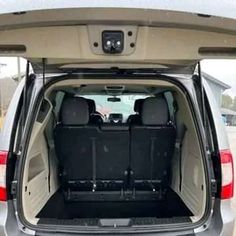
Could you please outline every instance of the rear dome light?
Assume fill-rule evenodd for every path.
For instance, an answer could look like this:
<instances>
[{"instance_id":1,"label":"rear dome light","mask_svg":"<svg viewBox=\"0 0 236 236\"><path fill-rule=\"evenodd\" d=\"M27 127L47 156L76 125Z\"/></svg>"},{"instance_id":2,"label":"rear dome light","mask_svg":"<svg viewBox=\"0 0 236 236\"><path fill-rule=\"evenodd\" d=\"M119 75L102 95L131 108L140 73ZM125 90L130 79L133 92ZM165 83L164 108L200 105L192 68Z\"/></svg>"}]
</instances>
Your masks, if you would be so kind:
<instances>
[{"instance_id":1,"label":"rear dome light","mask_svg":"<svg viewBox=\"0 0 236 236\"><path fill-rule=\"evenodd\" d=\"M0 201L6 201L7 199L6 182L6 165L8 156L8 152L6 151L0 151Z\"/></svg>"},{"instance_id":2,"label":"rear dome light","mask_svg":"<svg viewBox=\"0 0 236 236\"><path fill-rule=\"evenodd\" d=\"M231 154L230 150L221 150L220 152L221 168L222 176L221 195L221 199L229 199L233 197L234 193L234 174L233 161L232 152Z\"/></svg>"}]
</instances>

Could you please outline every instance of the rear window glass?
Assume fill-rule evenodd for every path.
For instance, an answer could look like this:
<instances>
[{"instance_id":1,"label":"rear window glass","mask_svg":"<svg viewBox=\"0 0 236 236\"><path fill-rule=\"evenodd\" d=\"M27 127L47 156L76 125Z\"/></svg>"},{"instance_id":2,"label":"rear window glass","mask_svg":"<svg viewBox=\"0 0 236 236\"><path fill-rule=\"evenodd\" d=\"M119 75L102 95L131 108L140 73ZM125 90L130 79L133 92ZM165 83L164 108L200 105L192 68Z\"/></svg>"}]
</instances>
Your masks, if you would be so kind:
<instances>
[{"instance_id":1,"label":"rear window glass","mask_svg":"<svg viewBox=\"0 0 236 236\"><path fill-rule=\"evenodd\" d=\"M147 97L147 95L143 95L139 94L141 95L122 95L114 97L112 97L108 95L90 95L82 96L85 98L94 100L96 105L96 111L102 114L107 122L110 114L122 114L123 118L123 122L125 122L131 114L135 114L134 110L134 106L135 100L139 99L143 99ZM109 99L113 99L116 100L113 98L117 98L117 101L109 101Z\"/></svg>"}]
</instances>

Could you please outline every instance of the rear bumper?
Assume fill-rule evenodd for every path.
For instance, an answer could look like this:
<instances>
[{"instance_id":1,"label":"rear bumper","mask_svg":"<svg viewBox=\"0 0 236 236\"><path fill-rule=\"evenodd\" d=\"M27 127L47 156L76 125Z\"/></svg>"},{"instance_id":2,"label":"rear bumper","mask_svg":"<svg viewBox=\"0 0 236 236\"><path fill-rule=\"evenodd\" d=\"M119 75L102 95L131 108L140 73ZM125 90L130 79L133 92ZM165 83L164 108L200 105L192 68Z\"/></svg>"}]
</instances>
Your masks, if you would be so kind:
<instances>
[{"instance_id":1,"label":"rear bumper","mask_svg":"<svg viewBox=\"0 0 236 236\"><path fill-rule=\"evenodd\" d=\"M232 207L231 200L221 200L217 199L215 201L212 218L211 219L208 225L207 229L201 232L199 229L199 231L195 230L195 235L198 236L209 236L207 235L214 236L234 236L236 231L234 230L235 226L235 222L236 216L235 211Z\"/></svg>"},{"instance_id":2,"label":"rear bumper","mask_svg":"<svg viewBox=\"0 0 236 236\"><path fill-rule=\"evenodd\" d=\"M223 224L222 230L220 235L225 236L232 236L236 235L236 230L235 226L236 214L235 208L232 207L232 200L222 200L221 203L221 208L220 206L221 211L221 215Z\"/></svg>"},{"instance_id":3,"label":"rear bumper","mask_svg":"<svg viewBox=\"0 0 236 236\"><path fill-rule=\"evenodd\" d=\"M216 202L211 221L209 223L207 229L204 229L204 226L192 233L189 232L187 235L203 236L234 236L235 218L235 214L231 206L231 202L229 200L221 201L219 199L218 203ZM0 235L3 236L11 235L18 236L24 236L29 234L33 235L36 233L33 231L29 231L22 226L17 223L16 216L14 212L12 201L7 202L0 202ZM169 233L159 233L154 235L165 235L167 236L174 235L182 235L181 232L173 232ZM143 233L139 235L153 235L149 233ZM63 233L64 236L72 234ZM186 236L186 231L182 234ZM42 235L46 235L44 232ZM22 228L20 231L20 226Z\"/></svg>"},{"instance_id":4,"label":"rear bumper","mask_svg":"<svg viewBox=\"0 0 236 236\"><path fill-rule=\"evenodd\" d=\"M202 232L196 233L187 233L188 236L213 236L234 236L234 219L224 224L223 228L220 229L222 229L219 233L218 227L215 228L211 227L206 230ZM19 228L15 219L9 219L9 221L7 223L8 227L1 225L0 228L0 235L5 236L9 235L18 236L24 236L29 234L27 232L27 234L19 230ZM171 233L160 233L156 235L160 235L167 236L176 235L182 235L181 232L180 232L177 234L173 232ZM72 235L70 234L64 233L60 235L62 235L66 236L67 235ZM148 234L142 234L143 236L146 235L152 235L154 234L150 234L146 233ZM48 234L42 233L42 235L46 235ZM33 233L34 235L34 232L31 232L31 234ZM186 231L185 233L183 235L186 235Z\"/></svg>"}]
</instances>

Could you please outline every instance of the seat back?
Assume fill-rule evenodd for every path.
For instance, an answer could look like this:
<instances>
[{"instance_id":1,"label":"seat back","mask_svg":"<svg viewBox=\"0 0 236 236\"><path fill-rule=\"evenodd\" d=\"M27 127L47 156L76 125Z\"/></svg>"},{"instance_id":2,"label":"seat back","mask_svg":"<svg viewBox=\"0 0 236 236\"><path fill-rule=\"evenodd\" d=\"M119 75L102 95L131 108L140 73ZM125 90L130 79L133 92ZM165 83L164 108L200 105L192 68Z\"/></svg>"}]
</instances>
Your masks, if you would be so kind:
<instances>
[{"instance_id":1,"label":"seat back","mask_svg":"<svg viewBox=\"0 0 236 236\"><path fill-rule=\"evenodd\" d=\"M124 125L105 124L101 126L99 138L97 140L97 152L96 175L98 180L106 180L104 179L113 180L124 180L125 173L129 166L129 146L130 142L129 131L129 127Z\"/></svg>"},{"instance_id":2,"label":"seat back","mask_svg":"<svg viewBox=\"0 0 236 236\"><path fill-rule=\"evenodd\" d=\"M103 122L103 120L101 116L96 110L96 105L94 100L90 99L86 99L88 104L89 112L89 124L94 125L101 125Z\"/></svg>"},{"instance_id":3,"label":"seat back","mask_svg":"<svg viewBox=\"0 0 236 236\"><path fill-rule=\"evenodd\" d=\"M144 101L143 108L141 113L142 121L142 125L129 126L121 124L115 124L89 125L89 108L86 100L79 97L65 98L62 104L60 116L61 116L61 123L55 127L55 147L62 171L63 188L67 200L73 201L83 200L87 201L89 196L94 200L102 200L106 199L115 200L130 197L130 199L138 199L158 197L162 194L157 194L159 190L154 195L152 190L164 182L168 181L169 169L175 141L175 129L167 124L169 119L168 112L168 108L164 98L149 98ZM148 190L147 195L143 194L139 195L139 190ZM128 190L127 195L123 196L123 191ZM88 195L85 195L82 191L89 191ZM130 196L131 189L135 189Z\"/></svg>"},{"instance_id":4,"label":"seat back","mask_svg":"<svg viewBox=\"0 0 236 236\"><path fill-rule=\"evenodd\" d=\"M68 98L65 98L62 104L60 115L61 119L61 123L56 127L54 132L55 144L56 152L59 159L61 168L66 179L70 180L81 179L88 180L92 179L93 174L92 155L92 151L93 139L91 139L97 135L97 128L94 126L88 126L89 118L89 114L87 101L83 98L79 97L72 97Z\"/></svg>"},{"instance_id":5,"label":"seat back","mask_svg":"<svg viewBox=\"0 0 236 236\"><path fill-rule=\"evenodd\" d=\"M148 182L153 184L158 183L158 184L168 180L169 171L171 160L173 154L175 142L175 128L167 124L169 119L169 115L168 108L166 101L162 96L157 98L149 98L145 99L141 113L142 125L131 126L131 167L134 173L134 179L136 183L140 182Z\"/></svg>"},{"instance_id":6,"label":"seat back","mask_svg":"<svg viewBox=\"0 0 236 236\"><path fill-rule=\"evenodd\" d=\"M126 171L129 165L129 139L130 139L128 126L116 125L109 124L100 126L94 125L88 125L89 121L89 114L87 101L82 98L76 97L74 98L66 98L63 102L61 110L61 123L55 129L55 145L60 164L62 170L63 188L70 188L70 191L77 190L95 191L96 190L121 190L125 176Z\"/></svg>"},{"instance_id":7,"label":"seat back","mask_svg":"<svg viewBox=\"0 0 236 236\"><path fill-rule=\"evenodd\" d=\"M127 122L130 125L141 125L142 121L141 123L141 111L144 100L145 99L137 99L136 101L135 99L134 108L134 112L137 114L133 114L128 117Z\"/></svg>"}]
</instances>

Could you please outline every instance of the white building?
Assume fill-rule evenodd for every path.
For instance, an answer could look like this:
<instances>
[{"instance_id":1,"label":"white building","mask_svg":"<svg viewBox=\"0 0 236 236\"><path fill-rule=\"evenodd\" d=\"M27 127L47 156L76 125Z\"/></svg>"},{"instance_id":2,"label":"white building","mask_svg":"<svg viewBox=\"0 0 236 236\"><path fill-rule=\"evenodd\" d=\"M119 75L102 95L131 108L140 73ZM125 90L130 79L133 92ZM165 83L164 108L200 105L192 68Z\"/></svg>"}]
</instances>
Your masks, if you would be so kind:
<instances>
[{"instance_id":1,"label":"white building","mask_svg":"<svg viewBox=\"0 0 236 236\"><path fill-rule=\"evenodd\" d=\"M206 79L208 83L211 88L217 102L220 108L222 104L222 96L223 92L227 89L228 89L232 88L228 85L219 80L208 74L204 72L202 72L202 76Z\"/></svg>"}]
</instances>

